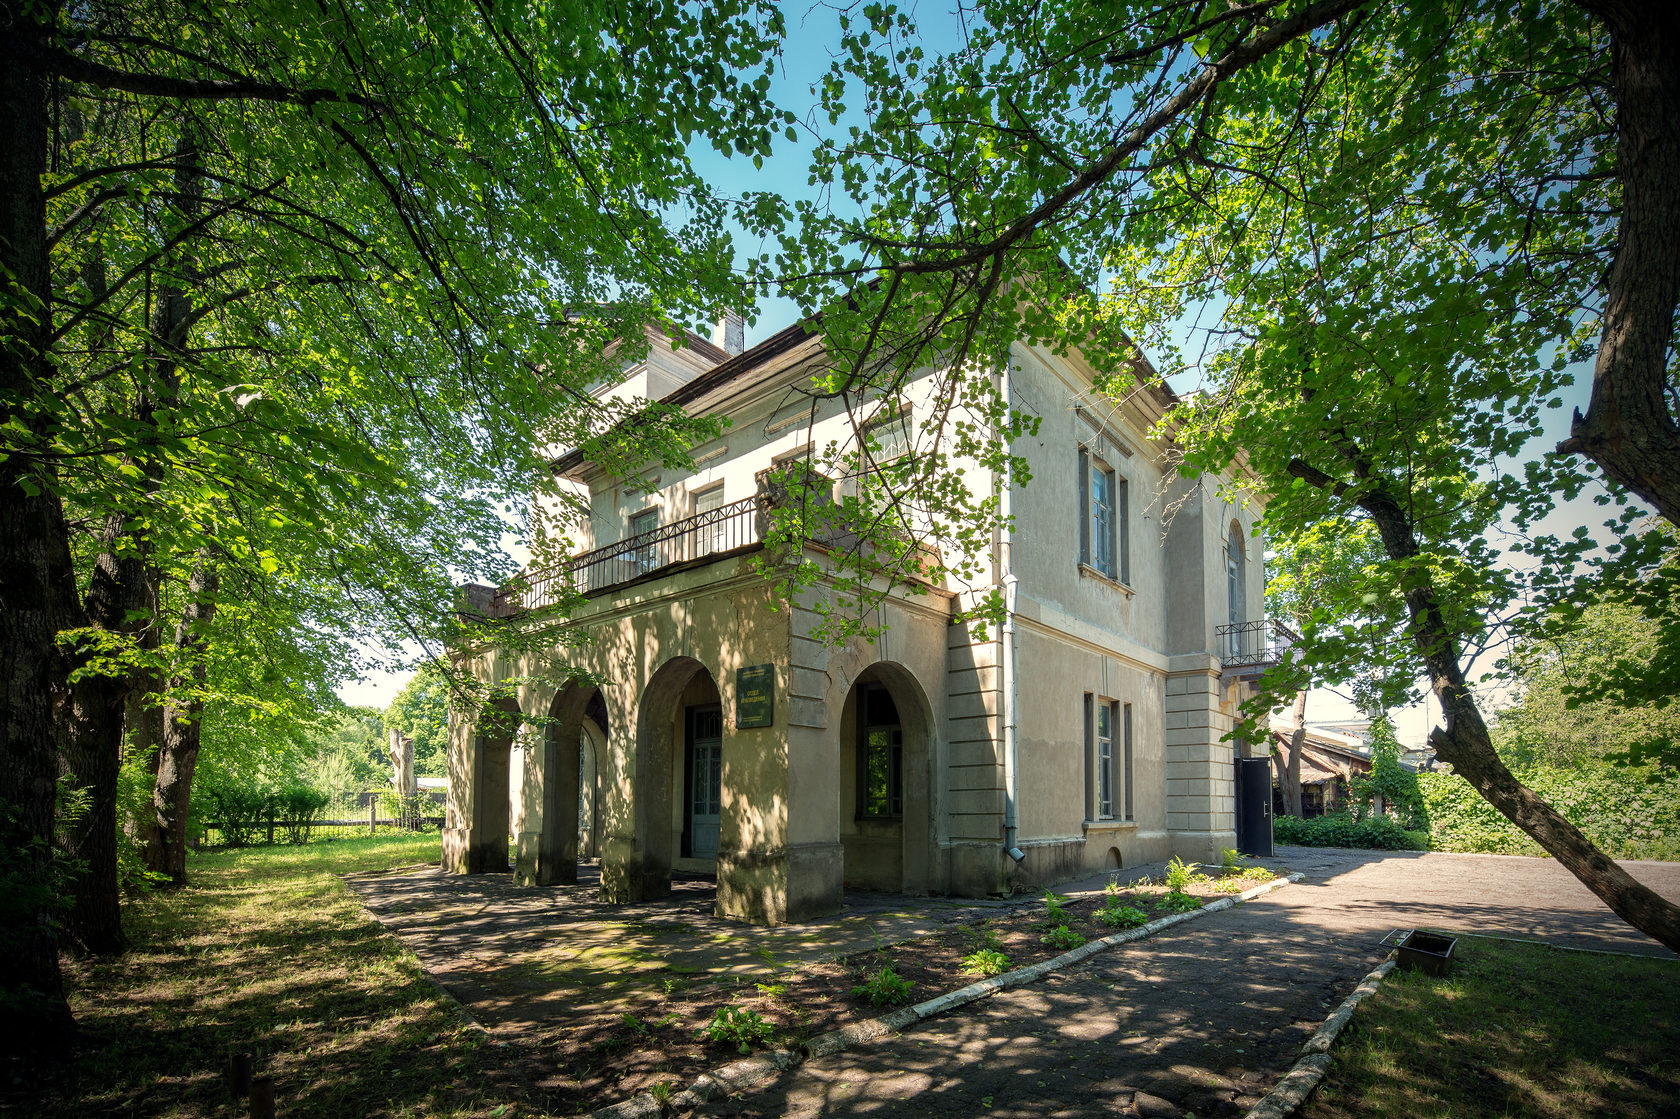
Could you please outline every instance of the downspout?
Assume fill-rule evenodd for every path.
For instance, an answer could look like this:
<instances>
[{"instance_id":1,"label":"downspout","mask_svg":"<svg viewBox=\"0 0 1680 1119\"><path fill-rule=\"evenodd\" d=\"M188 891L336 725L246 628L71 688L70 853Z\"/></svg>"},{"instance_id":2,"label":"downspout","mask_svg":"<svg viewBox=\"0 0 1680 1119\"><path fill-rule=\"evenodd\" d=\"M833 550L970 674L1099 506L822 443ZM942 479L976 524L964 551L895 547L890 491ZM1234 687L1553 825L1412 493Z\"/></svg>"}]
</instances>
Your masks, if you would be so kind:
<instances>
[{"instance_id":1,"label":"downspout","mask_svg":"<svg viewBox=\"0 0 1680 1119\"><path fill-rule=\"evenodd\" d=\"M1006 459L1000 502L1001 519L999 556L1000 580L1004 597L1004 613L1000 631L1001 691L1005 810L1004 831L1004 851L1018 864L1025 857L1018 847L1017 774L1017 715L1018 707L1015 636L1018 580L1013 570L1012 490L1013 486L1012 462ZM1010 398L1009 364L1006 359L1000 388L1006 396L1006 405L1012 405ZM1012 458L1012 444L1008 449Z\"/></svg>"}]
</instances>

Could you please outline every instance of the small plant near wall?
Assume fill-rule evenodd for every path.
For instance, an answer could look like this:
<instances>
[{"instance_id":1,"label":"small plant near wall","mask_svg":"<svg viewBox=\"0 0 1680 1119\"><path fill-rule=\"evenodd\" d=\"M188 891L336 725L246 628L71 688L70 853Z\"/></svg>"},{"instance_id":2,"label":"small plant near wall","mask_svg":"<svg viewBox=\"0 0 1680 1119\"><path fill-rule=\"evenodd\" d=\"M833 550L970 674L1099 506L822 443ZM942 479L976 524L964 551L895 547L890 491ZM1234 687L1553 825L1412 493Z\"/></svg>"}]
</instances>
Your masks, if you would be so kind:
<instances>
[{"instance_id":1,"label":"small plant near wall","mask_svg":"<svg viewBox=\"0 0 1680 1119\"><path fill-rule=\"evenodd\" d=\"M1201 908L1203 904L1201 899L1179 891L1171 891L1156 902L1157 908L1170 913L1181 913Z\"/></svg>"},{"instance_id":2,"label":"small plant near wall","mask_svg":"<svg viewBox=\"0 0 1680 1119\"><path fill-rule=\"evenodd\" d=\"M1066 909L1067 898L1048 891L1044 894L1045 914L1045 925L1050 926L1065 926L1070 918Z\"/></svg>"},{"instance_id":3,"label":"small plant near wall","mask_svg":"<svg viewBox=\"0 0 1680 1119\"><path fill-rule=\"evenodd\" d=\"M999 975L1009 970L1012 964L1007 955L997 949L989 948L981 948L962 959L964 973L988 977Z\"/></svg>"},{"instance_id":4,"label":"small plant near wall","mask_svg":"<svg viewBox=\"0 0 1680 1119\"><path fill-rule=\"evenodd\" d=\"M735 1045L742 1054L749 1053L753 1044L768 1044L773 1035L774 1029L773 1025L756 1012L729 1006L718 1007L712 1018L696 1032L713 1044Z\"/></svg>"},{"instance_id":5,"label":"small plant near wall","mask_svg":"<svg viewBox=\"0 0 1680 1119\"><path fill-rule=\"evenodd\" d=\"M1041 938L1043 943L1065 950L1069 950L1079 947L1085 943L1085 939L1066 925L1062 924L1054 928L1047 934Z\"/></svg>"},{"instance_id":6,"label":"small plant near wall","mask_svg":"<svg viewBox=\"0 0 1680 1119\"><path fill-rule=\"evenodd\" d=\"M1200 864L1183 862L1177 855L1167 865L1162 881L1168 888L1170 893L1183 894L1187 887L1205 876L1199 876L1196 872Z\"/></svg>"},{"instance_id":7,"label":"small plant near wall","mask_svg":"<svg viewBox=\"0 0 1680 1119\"><path fill-rule=\"evenodd\" d=\"M1221 859L1220 870L1227 875L1236 874L1245 869L1245 856L1241 855L1238 850L1231 848L1221 849Z\"/></svg>"},{"instance_id":8,"label":"small plant near wall","mask_svg":"<svg viewBox=\"0 0 1680 1119\"><path fill-rule=\"evenodd\" d=\"M897 974L890 962L868 974L863 984L852 989L852 995L876 1007L898 1005L908 1001L913 985Z\"/></svg>"},{"instance_id":9,"label":"small plant near wall","mask_svg":"<svg viewBox=\"0 0 1680 1119\"><path fill-rule=\"evenodd\" d=\"M1148 914L1142 910L1131 906L1121 905L1117 897L1111 897L1096 915L1096 919L1110 928L1135 928L1147 923L1149 919Z\"/></svg>"}]
</instances>

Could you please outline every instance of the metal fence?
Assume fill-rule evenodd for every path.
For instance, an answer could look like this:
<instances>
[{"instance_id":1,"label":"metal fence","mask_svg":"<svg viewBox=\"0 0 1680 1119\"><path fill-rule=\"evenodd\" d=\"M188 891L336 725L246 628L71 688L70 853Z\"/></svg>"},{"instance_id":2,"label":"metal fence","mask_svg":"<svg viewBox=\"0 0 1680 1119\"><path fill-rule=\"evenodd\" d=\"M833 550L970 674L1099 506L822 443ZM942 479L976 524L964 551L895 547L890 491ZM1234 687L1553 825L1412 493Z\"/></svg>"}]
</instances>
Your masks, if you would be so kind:
<instances>
[{"instance_id":1,"label":"metal fence","mask_svg":"<svg viewBox=\"0 0 1680 1119\"><path fill-rule=\"evenodd\" d=\"M1220 626L1216 628L1216 646L1214 651L1226 669L1245 667L1260 667L1278 663L1301 638L1293 630L1275 619L1263 619Z\"/></svg>"},{"instance_id":2,"label":"metal fence","mask_svg":"<svg viewBox=\"0 0 1680 1119\"><path fill-rule=\"evenodd\" d=\"M491 604L491 617L509 617L554 605L570 595L587 595L678 565L699 561L761 542L760 497L754 496L689 517L601 548L579 554L562 564L525 574L497 592Z\"/></svg>"},{"instance_id":3,"label":"metal fence","mask_svg":"<svg viewBox=\"0 0 1680 1119\"><path fill-rule=\"evenodd\" d=\"M200 822L195 842L199 847L248 846L275 844L320 842L385 834L441 831L445 820L443 814L431 815L412 814L397 818L380 816L377 803L355 817L341 812L330 812L327 818L307 821L299 821L273 816L233 823L212 820Z\"/></svg>"}]
</instances>

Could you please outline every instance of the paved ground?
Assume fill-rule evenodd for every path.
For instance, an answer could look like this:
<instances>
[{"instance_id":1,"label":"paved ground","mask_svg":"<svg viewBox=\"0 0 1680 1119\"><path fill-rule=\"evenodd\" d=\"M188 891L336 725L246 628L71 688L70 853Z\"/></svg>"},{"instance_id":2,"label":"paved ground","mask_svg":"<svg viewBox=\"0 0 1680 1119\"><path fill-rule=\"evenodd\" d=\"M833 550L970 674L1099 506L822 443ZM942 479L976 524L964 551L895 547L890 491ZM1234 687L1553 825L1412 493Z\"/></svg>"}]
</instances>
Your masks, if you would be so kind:
<instances>
[{"instance_id":1,"label":"paved ground","mask_svg":"<svg viewBox=\"0 0 1680 1119\"><path fill-rule=\"evenodd\" d=\"M765 1088L713 1108L724 1115L995 1116L1235 1115L1253 1103L1292 1062L1304 1038L1386 952L1380 940L1393 929L1423 926L1548 940L1558 944L1673 956L1621 922L1551 859L1286 848L1269 865L1303 871L1305 879L1252 902L1092 958L1079 968L981 1002L876 1044L799 1066ZM717 922L709 916L710 883L684 882L673 900L627 910L602 906L590 887L515 890L504 875L463 878L422 871L353 881L372 911L414 946L423 963L472 1010L507 1027L574 1010L605 990L587 983L544 984L544 954L574 970L594 952L600 973L681 957L697 972L749 967L768 949L780 959L829 957L972 913L970 904L867 896L834 921L770 931ZM1660 893L1680 901L1680 864L1640 863L1628 868ZM1069 888L1100 890L1102 877Z\"/></svg>"},{"instance_id":2,"label":"paved ground","mask_svg":"<svg viewBox=\"0 0 1680 1119\"><path fill-rule=\"evenodd\" d=\"M894 1039L798 1067L762 1090L728 1102L716 1113L743 1116L989 1116L1240 1115L1292 1064L1305 1037L1385 954L1379 942L1392 928L1423 926L1545 939L1571 946L1670 954L1623 924L1553 861L1489 856L1333 851L1291 848L1279 854L1306 879L1240 907L1093 958L1077 970L975 1004L968 1011L927 1022ZM1680 864L1644 863L1629 869L1666 896L1680 899Z\"/></svg>"}]
</instances>

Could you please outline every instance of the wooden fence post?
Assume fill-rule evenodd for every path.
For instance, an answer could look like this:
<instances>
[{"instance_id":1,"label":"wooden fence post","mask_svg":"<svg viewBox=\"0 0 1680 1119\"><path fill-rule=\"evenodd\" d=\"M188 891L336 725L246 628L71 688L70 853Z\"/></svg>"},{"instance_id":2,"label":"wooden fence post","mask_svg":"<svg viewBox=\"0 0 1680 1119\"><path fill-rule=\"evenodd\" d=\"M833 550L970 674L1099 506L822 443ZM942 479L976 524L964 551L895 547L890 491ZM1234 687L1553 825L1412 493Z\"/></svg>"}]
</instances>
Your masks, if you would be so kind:
<instances>
[{"instance_id":1,"label":"wooden fence post","mask_svg":"<svg viewBox=\"0 0 1680 1119\"><path fill-rule=\"evenodd\" d=\"M369 818L368 820L370 836L374 835L377 822L377 797L369 801Z\"/></svg>"},{"instance_id":2,"label":"wooden fence post","mask_svg":"<svg viewBox=\"0 0 1680 1119\"><path fill-rule=\"evenodd\" d=\"M267 818L267 843L272 846L275 841L275 817L271 809Z\"/></svg>"}]
</instances>

